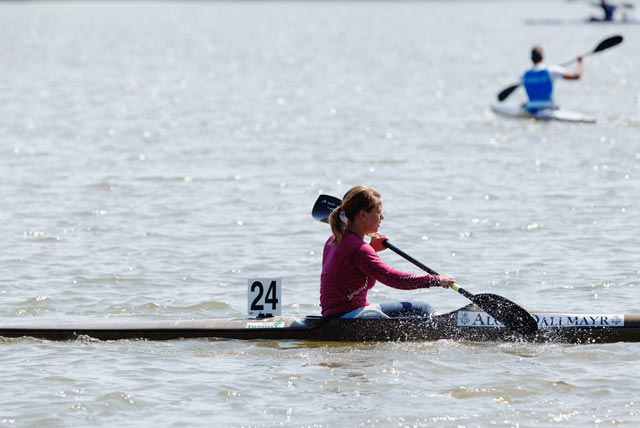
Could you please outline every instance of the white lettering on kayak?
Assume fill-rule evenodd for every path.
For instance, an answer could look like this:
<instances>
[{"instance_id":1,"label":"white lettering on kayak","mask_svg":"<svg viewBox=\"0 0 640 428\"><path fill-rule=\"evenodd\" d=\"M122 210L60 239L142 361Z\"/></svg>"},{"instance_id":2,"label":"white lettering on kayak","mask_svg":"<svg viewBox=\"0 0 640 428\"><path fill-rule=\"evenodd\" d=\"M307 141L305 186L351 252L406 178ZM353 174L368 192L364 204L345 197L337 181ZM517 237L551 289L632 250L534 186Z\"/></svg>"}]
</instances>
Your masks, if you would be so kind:
<instances>
[{"instance_id":1,"label":"white lettering on kayak","mask_svg":"<svg viewBox=\"0 0 640 428\"><path fill-rule=\"evenodd\" d=\"M285 328L286 326L284 321L273 321L269 322L250 322L246 323L245 327L248 329L252 329L273 328Z\"/></svg>"},{"instance_id":2,"label":"white lettering on kayak","mask_svg":"<svg viewBox=\"0 0 640 428\"><path fill-rule=\"evenodd\" d=\"M539 328L552 328L591 327L624 327L624 314L567 314L555 313L539 314L531 313L536 320ZM459 311L458 316L457 325L467 327L503 327L503 325L490 315L484 312L464 311Z\"/></svg>"}]
</instances>

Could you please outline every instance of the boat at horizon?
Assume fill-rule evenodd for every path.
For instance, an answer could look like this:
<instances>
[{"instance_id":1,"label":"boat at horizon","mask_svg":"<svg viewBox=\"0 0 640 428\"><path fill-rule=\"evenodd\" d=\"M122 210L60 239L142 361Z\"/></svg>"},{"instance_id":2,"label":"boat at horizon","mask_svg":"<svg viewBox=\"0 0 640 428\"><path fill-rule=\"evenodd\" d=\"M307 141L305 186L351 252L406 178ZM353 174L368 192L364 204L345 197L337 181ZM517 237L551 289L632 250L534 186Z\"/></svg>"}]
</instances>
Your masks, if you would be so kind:
<instances>
[{"instance_id":1,"label":"boat at horizon","mask_svg":"<svg viewBox=\"0 0 640 428\"><path fill-rule=\"evenodd\" d=\"M552 18L530 18L525 20L525 25L558 26L567 26L588 24L592 26L592 24L605 26L609 25L613 26L618 25L640 25L640 20L630 17L624 17L613 20L607 21L608 20L586 18L582 19Z\"/></svg>"}]
</instances>

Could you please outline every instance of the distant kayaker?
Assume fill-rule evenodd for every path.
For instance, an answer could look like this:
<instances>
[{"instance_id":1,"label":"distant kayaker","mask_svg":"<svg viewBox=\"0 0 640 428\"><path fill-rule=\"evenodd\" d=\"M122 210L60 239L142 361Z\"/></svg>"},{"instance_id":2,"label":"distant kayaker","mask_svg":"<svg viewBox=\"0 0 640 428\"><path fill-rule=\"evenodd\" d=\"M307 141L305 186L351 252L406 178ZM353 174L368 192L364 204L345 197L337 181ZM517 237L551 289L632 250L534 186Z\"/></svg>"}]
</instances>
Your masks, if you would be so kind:
<instances>
[{"instance_id":1,"label":"distant kayaker","mask_svg":"<svg viewBox=\"0 0 640 428\"><path fill-rule=\"evenodd\" d=\"M610 22L614 20L614 14L617 7L614 5L604 0L600 0L599 4L593 4L600 7L603 11L603 17L591 17L589 21L604 22Z\"/></svg>"},{"instance_id":2,"label":"distant kayaker","mask_svg":"<svg viewBox=\"0 0 640 428\"><path fill-rule=\"evenodd\" d=\"M577 58L578 63L574 71L569 71L563 67L554 65L547 66L544 62L543 49L539 46L534 46L531 51L531 59L533 66L523 74L522 79L529 101L522 106L532 113L545 109L555 109L559 108L553 103L553 83L556 78L561 78L569 80L575 80L580 79L582 72L582 55Z\"/></svg>"},{"instance_id":3,"label":"distant kayaker","mask_svg":"<svg viewBox=\"0 0 640 428\"><path fill-rule=\"evenodd\" d=\"M352 188L344 195L341 205L332 211L329 217L332 233L324 246L321 277L320 300L323 317L360 318L414 317L428 317L433 313L432 308L429 304L421 302L389 302L371 305L367 299L367 293L378 281L390 287L400 289L415 289L433 287L448 287L456 281L451 277L446 275L413 274L397 270L389 266L378 256L377 252L384 250L383 242L388 238L377 231L383 218L381 194L376 190L367 186L359 185ZM364 235L369 235L371 239L370 243L365 242Z\"/></svg>"}]
</instances>

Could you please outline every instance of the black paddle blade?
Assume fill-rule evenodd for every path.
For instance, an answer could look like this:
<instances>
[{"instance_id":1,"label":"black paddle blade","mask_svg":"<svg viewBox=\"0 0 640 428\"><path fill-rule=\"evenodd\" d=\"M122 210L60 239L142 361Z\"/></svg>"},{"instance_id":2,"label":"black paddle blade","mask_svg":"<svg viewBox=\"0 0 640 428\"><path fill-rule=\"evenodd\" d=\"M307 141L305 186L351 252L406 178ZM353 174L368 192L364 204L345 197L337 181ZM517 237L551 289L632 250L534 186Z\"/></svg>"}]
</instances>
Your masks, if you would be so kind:
<instances>
[{"instance_id":1,"label":"black paddle blade","mask_svg":"<svg viewBox=\"0 0 640 428\"><path fill-rule=\"evenodd\" d=\"M487 293L483 294L474 295L470 300L498 321L507 327L524 335L528 335L535 334L538 330L538 325L536 319L523 308L515 303L501 296Z\"/></svg>"},{"instance_id":2,"label":"black paddle blade","mask_svg":"<svg viewBox=\"0 0 640 428\"><path fill-rule=\"evenodd\" d=\"M511 95L520 85L520 83L509 86L502 91L497 95L497 99L501 102L503 101Z\"/></svg>"},{"instance_id":3,"label":"black paddle blade","mask_svg":"<svg viewBox=\"0 0 640 428\"><path fill-rule=\"evenodd\" d=\"M312 209L312 217L317 220L328 224L328 219L331 212L341 204L341 200L335 197L328 195L323 195L319 196L314 205Z\"/></svg>"},{"instance_id":4,"label":"black paddle blade","mask_svg":"<svg viewBox=\"0 0 640 428\"><path fill-rule=\"evenodd\" d=\"M599 52L610 48L619 44L623 41L623 36L619 35L615 35L606 39L599 43L595 49L594 49L593 53Z\"/></svg>"}]
</instances>

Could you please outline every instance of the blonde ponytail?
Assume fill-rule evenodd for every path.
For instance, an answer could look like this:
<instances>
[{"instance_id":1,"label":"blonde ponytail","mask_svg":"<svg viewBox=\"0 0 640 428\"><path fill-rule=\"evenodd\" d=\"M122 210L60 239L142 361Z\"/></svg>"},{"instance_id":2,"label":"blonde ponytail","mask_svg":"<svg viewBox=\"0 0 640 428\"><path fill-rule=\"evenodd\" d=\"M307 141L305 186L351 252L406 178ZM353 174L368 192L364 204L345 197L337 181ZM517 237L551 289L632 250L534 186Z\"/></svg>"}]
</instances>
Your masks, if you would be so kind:
<instances>
[{"instance_id":1,"label":"blonde ponytail","mask_svg":"<svg viewBox=\"0 0 640 428\"><path fill-rule=\"evenodd\" d=\"M342 240L347 229L347 224L342 220L341 215L343 211L342 204L332 211L329 217L329 221L334 239L334 242L339 242Z\"/></svg>"},{"instance_id":2,"label":"blonde ponytail","mask_svg":"<svg viewBox=\"0 0 640 428\"><path fill-rule=\"evenodd\" d=\"M357 185L348 190L343 197L341 205L334 209L329 216L329 222L335 242L340 242L343 238L350 225L355 219L356 215L362 210L369 211L381 203L381 194L374 188L363 185Z\"/></svg>"}]
</instances>

